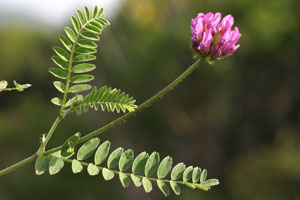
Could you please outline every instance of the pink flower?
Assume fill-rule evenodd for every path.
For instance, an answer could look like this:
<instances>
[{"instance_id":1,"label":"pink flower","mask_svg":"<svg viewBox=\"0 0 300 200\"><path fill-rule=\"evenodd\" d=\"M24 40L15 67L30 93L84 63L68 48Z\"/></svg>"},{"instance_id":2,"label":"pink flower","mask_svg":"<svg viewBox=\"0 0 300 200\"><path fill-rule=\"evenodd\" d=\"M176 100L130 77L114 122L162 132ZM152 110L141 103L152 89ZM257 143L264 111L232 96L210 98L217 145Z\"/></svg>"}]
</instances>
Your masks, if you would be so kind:
<instances>
[{"instance_id":1,"label":"pink flower","mask_svg":"<svg viewBox=\"0 0 300 200\"><path fill-rule=\"evenodd\" d=\"M225 16L221 21L221 13L216 13L214 14L210 12L205 14L200 12L197 17L191 20L191 28L192 44L192 48L202 57L208 58L212 60L218 59L224 56L231 55L241 46L236 44L241 36L237 27L235 27L232 31L232 27L234 23L234 18L230 15Z\"/></svg>"}]
</instances>

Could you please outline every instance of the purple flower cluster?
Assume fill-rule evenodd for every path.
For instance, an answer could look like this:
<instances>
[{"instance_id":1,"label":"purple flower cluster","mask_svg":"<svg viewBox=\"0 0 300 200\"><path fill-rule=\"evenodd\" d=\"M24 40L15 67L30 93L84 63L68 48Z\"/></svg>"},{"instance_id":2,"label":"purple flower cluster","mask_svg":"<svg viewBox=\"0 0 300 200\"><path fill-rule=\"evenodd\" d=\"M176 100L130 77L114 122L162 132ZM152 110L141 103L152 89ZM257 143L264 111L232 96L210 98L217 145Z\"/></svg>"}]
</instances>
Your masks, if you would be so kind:
<instances>
[{"instance_id":1,"label":"purple flower cluster","mask_svg":"<svg viewBox=\"0 0 300 200\"><path fill-rule=\"evenodd\" d=\"M241 36L237 27L231 30L234 23L234 18L230 15L225 16L221 21L221 13L216 13L214 14L210 12L206 14L201 13L200 12L196 18L191 20L191 28L192 44L192 48L196 50L202 57L209 57L213 60L220 58L220 57L233 54L241 45L235 45Z\"/></svg>"}]
</instances>

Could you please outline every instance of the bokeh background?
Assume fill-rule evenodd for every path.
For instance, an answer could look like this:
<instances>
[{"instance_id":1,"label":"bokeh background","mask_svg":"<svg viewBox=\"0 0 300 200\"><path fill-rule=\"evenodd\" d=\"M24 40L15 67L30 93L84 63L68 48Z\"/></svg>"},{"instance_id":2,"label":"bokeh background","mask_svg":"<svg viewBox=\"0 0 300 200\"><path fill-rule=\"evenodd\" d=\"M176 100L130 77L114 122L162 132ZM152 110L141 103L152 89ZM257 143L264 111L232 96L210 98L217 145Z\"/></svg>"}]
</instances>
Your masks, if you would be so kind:
<instances>
[{"instance_id":1,"label":"bokeh background","mask_svg":"<svg viewBox=\"0 0 300 200\"><path fill-rule=\"evenodd\" d=\"M300 17L298 0L184 0L147 0L67 1L0 0L0 79L6 79L11 85L13 80L23 83L32 83L32 87L21 94L16 92L0 93L0 168L3 168L33 153L39 145L39 137L48 130L58 112L58 108L48 101L58 93L52 85L54 79L46 70L53 65L49 57L53 54L51 47L60 43L56 37L63 32L63 28L70 25L69 17L86 4L91 8L94 5L104 6L111 25L105 29L99 44L97 64L96 79L93 84L99 86L107 85L121 89L136 98L138 105L161 89L193 63L189 27L191 18L195 17L198 12L219 12L232 15L243 36L240 40L241 47L235 55L218 62L211 66L204 64L179 86L161 100L121 125L101 135L101 140L111 139L113 149L120 146L133 149L136 154L144 150L148 152L159 151L162 157L169 155L173 157L175 163L184 161L188 165L199 166L208 169L209 177L219 179L222 183L208 192L184 188L181 196L170 195L169 199L193 200L200 199L229 200L300 200L300 44L299 30ZM39 177L35 176L33 165L29 165L0 179L0 200L39 199L49 200L56 199L92 200L101 199L165 199L155 186L150 194L145 194L142 188L136 188L132 185L127 189L123 189L117 178L106 183L101 176L89 177L86 172L76 175L72 174L70 166L66 165L62 172L55 176L45 175ZM54 147L61 144L66 138L77 131L85 134L117 118L118 114L91 111L85 116L70 116L61 123L48 147Z\"/></svg>"}]
</instances>

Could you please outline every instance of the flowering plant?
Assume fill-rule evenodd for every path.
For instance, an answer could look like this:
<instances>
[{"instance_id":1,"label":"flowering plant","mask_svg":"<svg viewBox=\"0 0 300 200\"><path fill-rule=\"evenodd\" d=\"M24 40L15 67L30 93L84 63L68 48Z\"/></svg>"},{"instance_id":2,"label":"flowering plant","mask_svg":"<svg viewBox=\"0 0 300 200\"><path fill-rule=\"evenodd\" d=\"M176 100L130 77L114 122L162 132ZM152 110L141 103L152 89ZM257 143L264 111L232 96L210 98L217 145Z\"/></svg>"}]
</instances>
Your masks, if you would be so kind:
<instances>
[{"instance_id":1,"label":"flowering plant","mask_svg":"<svg viewBox=\"0 0 300 200\"><path fill-rule=\"evenodd\" d=\"M135 99L119 89L103 86L101 88L93 87L88 83L95 79L89 73L97 67L89 62L96 59L97 45L95 41L100 40L99 36L109 23L105 18L103 11L96 6L92 13L86 6L83 12L79 9L76 16L71 17L73 28L65 27L66 36L58 36L63 47L53 46L55 54L52 58L57 67L49 68L49 72L57 79L53 84L61 96L52 98L51 102L59 107L59 113L46 135L42 134L40 146L34 154L23 160L0 171L0 177L6 175L27 164L35 162L35 171L37 175L41 175L48 171L50 175L55 175L61 171L66 163L70 163L74 174L82 172L85 166L90 176L96 176L101 172L104 179L108 181L118 176L123 187L128 187L131 181L137 187L143 186L146 193L152 191L152 182L154 182L166 197L170 194L169 185L177 196L181 193L180 185L185 185L193 189L197 188L206 191L219 184L218 179L207 179L207 170L191 166L187 167L183 162L173 166L173 160L169 155L161 160L158 151L150 154L143 152L134 158L134 151L130 149L125 151L120 146L110 153L111 144L108 140L100 144L98 136L129 118L150 105L155 101L159 99L176 86L195 69L200 63L204 59L210 62L228 55L232 55L241 45L235 45L241 36L237 27L232 30L234 20L230 14L221 19L221 13L199 13L197 17L191 21L192 48L196 51L198 59L171 83L139 106L135 105ZM47 145L61 121L74 112L78 115L87 113L91 109L121 113L127 113L103 127L83 136L78 132L68 137L62 145L52 149L47 149ZM0 81L0 91L16 90L21 91L31 86L30 84L21 85L15 82L16 88L7 88L7 81ZM94 154L94 161L85 161ZM83 91L91 91L84 96ZM78 150L77 148L80 143L84 143ZM105 160L107 164L103 166Z\"/></svg>"}]
</instances>

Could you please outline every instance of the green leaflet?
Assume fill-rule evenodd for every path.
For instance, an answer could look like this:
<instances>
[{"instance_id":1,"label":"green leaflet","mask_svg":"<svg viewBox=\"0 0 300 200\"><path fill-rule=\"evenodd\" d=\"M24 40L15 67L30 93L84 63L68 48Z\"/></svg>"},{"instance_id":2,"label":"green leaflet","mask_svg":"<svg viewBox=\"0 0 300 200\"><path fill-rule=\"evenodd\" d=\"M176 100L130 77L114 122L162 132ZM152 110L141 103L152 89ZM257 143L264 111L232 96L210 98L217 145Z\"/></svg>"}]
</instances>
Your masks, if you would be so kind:
<instances>
[{"instance_id":1,"label":"green leaflet","mask_svg":"<svg viewBox=\"0 0 300 200\"><path fill-rule=\"evenodd\" d=\"M77 160L84 160L91 156L92 154L95 150L99 144L100 140L99 138L93 138L82 145L78 151L77 156Z\"/></svg>"},{"instance_id":2,"label":"green leaflet","mask_svg":"<svg viewBox=\"0 0 300 200\"><path fill-rule=\"evenodd\" d=\"M191 167L186 168L183 174L183 181L187 182L188 181L192 178L194 168L192 167L194 166L189 166Z\"/></svg>"},{"instance_id":3,"label":"green leaflet","mask_svg":"<svg viewBox=\"0 0 300 200\"><path fill-rule=\"evenodd\" d=\"M95 69L97 67L93 64L83 63L81 64L75 65L72 70L74 73L84 73L89 72Z\"/></svg>"},{"instance_id":4,"label":"green leaflet","mask_svg":"<svg viewBox=\"0 0 300 200\"><path fill-rule=\"evenodd\" d=\"M85 13L84 11L86 19L87 22L90 18L90 13L89 9L85 6L84 10L85 8Z\"/></svg>"},{"instance_id":5,"label":"green leaflet","mask_svg":"<svg viewBox=\"0 0 300 200\"><path fill-rule=\"evenodd\" d=\"M98 172L100 171L98 167L95 165L91 163L88 165L88 166L87 170L89 175L92 176L94 176L100 173Z\"/></svg>"},{"instance_id":6,"label":"green leaflet","mask_svg":"<svg viewBox=\"0 0 300 200\"><path fill-rule=\"evenodd\" d=\"M124 149L120 147L118 148L111 153L108 159L107 163L108 169L114 168L114 167L118 165L119 160L122 154Z\"/></svg>"},{"instance_id":7,"label":"green leaflet","mask_svg":"<svg viewBox=\"0 0 300 200\"><path fill-rule=\"evenodd\" d=\"M147 193L151 192L153 188L152 185L151 181L147 178L145 177L143 177L142 180L142 184L145 191Z\"/></svg>"},{"instance_id":8,"label":"green leaflet","mask_svg":"<svg viewBox=\"0 0 300 200\"><path fill-rule=\"evenodd\" d=\"M54 157L52 157L49 163L49 173L50 175L54 175L61 171L63 169L64 165L64 161L62 159Z\"/></svg>"},{"instance_id":9,"label":"green leaflet","mask_svg":"<svg viewBox=\"0 0 300 200\"><path fill-rule=\"evenodd\" d=\"M51 58L56 65L65 70L68 69L68 65L66 61L65 61L61 58L57 56L52 56Z\"/></svg>"},{"instance_id":10,"label":"green leaflet","mask_svg":"<svg viewBox=\"0 0 300 200\"><path fill-rule=\"evenodd\" d=\"M89 40L83 39L82 39L78 41L78 45L81 47L88 48L93 48L91 49L96 48L97 48L97 44L94 42Z\"/></svg>"},{"instance_id":11,"label":"green leaflet","mask_svg":"<svg viewBox=\"0 0 300 200\"><path fill-rule=\"evenodd\" d=\"M72 42L74 43L76 41L76 37L75 34L71 28L67 27L64 29L66 34L71 41Z\"/></svg>"},{"instance_id":12,"label":"green leaflet","mask_svg":"<svg viewBox=\"0 0 300 200\"><path fill-rule=\"evenodd\" d=\"M145 152L143 152L139 154L134 161L132 167L132 172L135 174L137 174L143 171L145 167L147 161L149 157L149 154Z\"/></svg>"},{"instance_id":13,"label":"green leaflet","mask_svg":"<svg viewBox=\"0 0 300 200\"><path fill-rule=\"evenodd\" d=\"M129 186L130 182L130 178L125 174L121 172L119 174L119 179L123 187L126 188Z\"/></svg>"},{"instance_id":14,"label":"green leaflet","mask_svg":"<svg viewBox=\"0 0 300 200\"><path fill-rule=\"evenodd\" d=\"M74 76L70 79L72 83L83 83L92 81L94 78L95 77L91 75L87 75L85 74L83 75L78 75Z\"/></svg>"},{"instance_id":15,"label":"green leaflet","mask_svg":"<svg viewBox=\"0 0 300 200\"><path fill-rule=\"evenodd\" d=\"M170 195L170 190L168 186L167 187L166 183L160 180L157 180L157 185L160 190L166 197Z\"/></svg>"},{"instance_id":16,"label":"green leaflet","mask_svg":"<svg viewBox=\"0 0 300 200\"><path fill-rule=\"evenodd\" d=\"M89 24L90 25L86 25L85 28L87 31L97 34L101 34L102 32L103 31L99 28L93 25Z\"/></svg>"},{"instance_id":17,"label":"green leaflet","mask_svg":"<svg viewBox=\"0 0 300 200\"><path fill-rule=\"evenodd\" d=\"M140 187L142 185L142 181L141 178L140 178L137 176L133 174L131 174L131 178L133 182L136 187Z\"/></svg>"},{"instance_id":18,"label":"green leaflet","mask_svg":"<svg viewBox=\"0 0 300 200\"><path fill-rule=\"evenodd\" d=\"M124 171L128 169L131 165L133 161L134 157L134 154L132 150L130 149L124 152L123 153L120 158L119 163L119 167L120 171Z\"/></svg>"},{"instance_id":19,"label":"green leaflet","mask_svg":"<svg viewBox=\"0 0 300 200\"><path fill-rule=\"evenodd\" d=\"M77 14L79 21L81 25L84 25L85 21L84 16L81 10L77 10Z\"/></svg>"},{"instance_id":20,"label":"green leaflet","mask_svg":"<svg viewBox=\"0 0 300 200\"><path fill-rule=\"evenodd\" d=\"M59 36L59 39L66 49L71 52L72 47L72 43L64 36Z\"/></svg>"},{"instance_id":21,"label":"green leaflet","mask_svg":"<svg viewBox=\"0 0 300 200\"><path fill-rule=\"evenodd\" d=\"M170 181L170 185L172 189L176 195L180 195L181 191L181 189L178 184L174 181Z\"/></svg>"},{"instance_id":22,"label":"green leaflet","mask_svg":"<svg viewBox=\"0 0 300 200\"><path fill-rule=\"evenodd\" d=\"M86 84L79 84L81 85L76 85L72 86L69 90L70 93L78 93L88 90L92 88L90 85Z\"/></svg>"},{"instance_id":23,"label":"green leaflet","mask_svg":"<svg viewBox=\"0 0 300 200\"><path fill-rule=\"evenodd\" d=\"M211 186L215 186L219 184L219 180L217 179L210 179L205 181L201 184L204 186L211 187Z\"/></svg>"},{"instance_id":24,"label":"green leaflet","mask_svg":"<svg viewBox=\"0 0 300 200\"><path fill-rule=\"evenodd\" d=\"M90 32L82 32L81 35L82 37L89 40L98 41L100 39L98 35L94 33Z\"/></svg>"},{"instance_id":25,"label":"green leaflet","mask_svg":"<svg viewBox=\"0 0 300 200\"><path fill-rule=\"evenodd\" d=\"M49 68L49 72L56 77L62 79L66 79L67 77L67 73L64 71L60 69L56 68Z\"/></svg>"},{"instance_id":26,"label":"green leaflet","mask_svg":"<svg viewBox=\"0 0 300 200\"><path fill-rule=\"evenodd\" d=\"M78 160L74 159L72 162L72 170L74 174L79 173L83 170L83 166L81 164Z\"/></svg>"},{"instance_id":27,"label":"green leaflet","mask_svg":"<svg viewBox=\"0 0 300 200\"><path fill-rule=\"evenodd\" d=\"M71 19L74 30L78 33L79 33L80 29L80 25L76 17L74 16L72 16Z\"/></svg>"},{"instance_id":28,"label":"green leaflet","mask_svg":"<svg viewBox=\"0 0 300 200\"><path fill-rule=\"evenodd\" d=\"M205 169L203 169L200 177L200 181L201 185L206 179L207 175L207 170Z\"/></svg>"},{"instance_id":29,"label":"green leaflet","mask_svg":"<svg viewBox=\"0 0 300 200\"><path fill-rule=\"evenodd\" d=\"M63 100L57 97L53 98L52 97L51 101L54 105L61 106L63 101L61 101Z\"/></svg>"},{"instance_id":30,"label":"green leaflet","mask_svg":"<svg viewBox=\"0 0 300 200\"><path fill-rule=\"evenodd\" d=\"M157 173L157 177L160 179L162 179L166 177L169 173L172 168L172 165L173 161L171 157L168 156L164 158L161 162L158 168Z\"/></svg>"},{"instance_id":31,"label":"green leaflet","mask_svg":"<svg viewBox=\"0 0 300 200\"><path fill-rule=\"evenodd\" d=\"M159 164L160 158L158 153L157 152L153 152L150 156L146 163L145 170L145 174L147 177L152 175L156 170Z\"/></svg>"},{"instance_id":32,"label":"green leaflet","mask_svg":"<svg viewBox=\"0 0 300 200\"><path fill-rule=\"evenodd\" d=\"M110 144L112 144L108 141L106 141L100 145L97 150L95 156L94 161L96 165L100 165L105 160L108 155L110 147Z\"/></svg>"},{"instance_id":33,"label":"green leaflet","mask_svg":"<svg viewBox=\"0 0 300 200\"><path fill-rule=\"evenodd\" d=\"M53 84L58 91L62 93L65 93L66 88L65 84L59 81L54 81Z\"/></svg>"},{"instance_id":34,"label":"green leaflet","mask_svg":"<svg viewBox=\"0 0 300 200\"><path fill-rule=\"evenodd\" d=\"M59 47L55 46L54 48L53 46L53 49L58 56L65 61L69 61L70 57L70 55L63 49Z\"/></svg>"},{"instance_id":35,"label":"green leaflet","mask_svg":"<svg viewBox=\"0 0 300 200\"><path fill-rule=\"evenodd\" d=\"M62 146L61 151L61 156L63 157L67 157L73 154L74 152L74 150L77 144L81 134L79 132L75 134L67 139Z\"/></svg>"},{"instance_id":36,"label":"green leaflet","mask_svg":"<svg viewBox=\"0 0 300 200\"><path fill-rule=\"evenodd\" d=\"M171 174L171 178L172 180L176 180L183 176L184 171L186 168L185 164L184 163L180 163L176 165L172 170Z\"/></svg>"},{"instance_id":37,"label":"green leaflet","mask_svg":"<svg viewBox=\"0 0 300 200\"><path fill-rule=\"evenodd\" d=\"M201 171L201 169L197 167L195 168L194 168L192 176L192 179L193 183L197 183L200 179Z\"/></svg>"},{"instance_id":38,"label":"green leaflet","mask_svg":"<svg viewBox=\"0 0 300 200\"><path fill-rule=\"evenodd\" d=\"M79 47L75 49L75 51L77 54L81 54L85 55L86 54L87 55L96 53L98 51L95 49L83 47Z\"/></svg>"},{"instance_id":39,"label":"green leaflet","mask_svg":"<svg viewBox=\"0 0 300 200\"><path fill-rule=\"evenodd\" d=\"M91 61L96 59L96 56L92 55L77 55L79 56L75 56L73 60L75 62L86 62Z\"/></svg>"},{"instance_id":40,"label":"green leaflet","mask_svg":"<svg viewBox=\"0 0 300 200\"><path fill-rule=\"evenodd\" d=\"M41 175L45 173L48 169L49 165L49 161L47 157L45 156L39 156L36 160L35 165L35 169L36 175Z\"/></svg>"},{"instance_id":41,"label":"green leaflet","mask_svg":"<svg viewBox=\"0 0 300 200\"><path fill-rule=\"evenodd\" d=\"M103 178L107 181L108 181L114 178L114 173L110 170L106 168L103 168L102 172Z\"/></svg>"}]
</instances>

